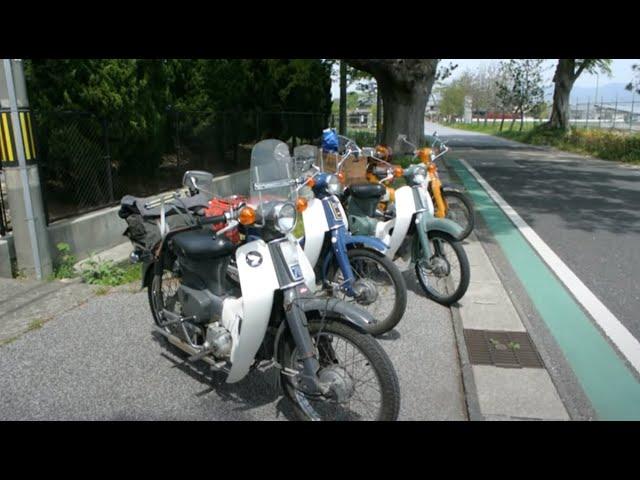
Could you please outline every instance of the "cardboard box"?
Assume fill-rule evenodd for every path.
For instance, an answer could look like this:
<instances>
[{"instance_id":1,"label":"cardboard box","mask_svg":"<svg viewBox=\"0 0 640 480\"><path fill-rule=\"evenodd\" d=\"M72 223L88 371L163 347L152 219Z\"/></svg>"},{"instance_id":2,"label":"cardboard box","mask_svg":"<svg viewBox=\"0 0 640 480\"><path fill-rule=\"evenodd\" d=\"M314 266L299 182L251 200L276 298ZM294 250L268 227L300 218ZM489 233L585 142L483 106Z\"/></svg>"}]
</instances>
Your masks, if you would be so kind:
<instances>
[{"instance_id":1,"label":"cardboard box","mask_svg":"<svg viewBox=\"0 0 640 480\"><path fill-rule=\"evenodd\" d=\"M366 182L367 159L364 157L357 158L351 154L344 162L342 166L342 171L345 175L345 184ZM332 152L323 152L323 171L331 173L336 173L338 164L341 160L341 156Z\"/></svg>"}]
</instances>

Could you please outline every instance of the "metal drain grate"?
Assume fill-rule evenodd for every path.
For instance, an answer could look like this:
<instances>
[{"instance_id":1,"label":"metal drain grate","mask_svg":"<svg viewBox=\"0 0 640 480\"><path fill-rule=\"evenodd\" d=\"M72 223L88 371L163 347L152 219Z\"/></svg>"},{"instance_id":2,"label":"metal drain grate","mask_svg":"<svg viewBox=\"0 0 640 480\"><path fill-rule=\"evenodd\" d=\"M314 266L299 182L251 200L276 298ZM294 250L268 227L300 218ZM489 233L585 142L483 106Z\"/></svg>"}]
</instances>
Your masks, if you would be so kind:
<instances>
[{"instance_id":1,"label":"metal drain grate","mask_svg":"<svg viewBox=\"0 0 640 480\"><path fill-rule=\"evenodd\" d=\"M505 368L544 368L542 361L528 333L524 332L496 331L464 329L464 336L471 363L477 365L492 365Z\"/></svg>"}]
</instances>

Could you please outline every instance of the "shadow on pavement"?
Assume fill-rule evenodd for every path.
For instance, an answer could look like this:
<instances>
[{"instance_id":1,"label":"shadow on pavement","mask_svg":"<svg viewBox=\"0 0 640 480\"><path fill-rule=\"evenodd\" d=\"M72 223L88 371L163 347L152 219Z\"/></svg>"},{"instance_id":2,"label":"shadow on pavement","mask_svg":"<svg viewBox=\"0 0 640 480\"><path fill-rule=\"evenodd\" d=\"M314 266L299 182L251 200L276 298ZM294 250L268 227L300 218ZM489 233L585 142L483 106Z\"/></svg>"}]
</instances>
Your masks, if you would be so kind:
<instances>
[{"instance_id":1,"label":"shadow on pavement","mask_svg":"<svg viewBox=\"0 0 640 480\"><path fill-rule=\"evenodd\" d=\"M204 397L215 392L219 400L226 402L232 402L239 406L233 410L240 412L249 411L272 403L277 400L276 408L278 417L282 414L285 420L295 420L293 410L287 399L283 397L282 392L278 384L279 380L276 369L271 369L264 372L253 370L244 379L237 383L229 384L225 382L226 374L222 372L211 371L209 365L202 361L191 363L186 361L189 355L168 342L160 335L154 332L152 336L154 341L160 344L165 351L161 355L173 364L173 366L202 384L205 388L196 394L197 397Z\"/></svg>"},{"instance_id":2,"label":"shadow on pavement","mask_svg":"<svg viewBox=\"0 0 640 480\"><path fill-rule=\"evenodd\" d=\"M576 162L543 162L518 158L511 158L517 166L501 165L479 165L473 166L493 188L501 192L506 201L515 208L526 207L519 210L522 217L534 229L536 224L536 214L550 214L559 217L567 228L591 232L603 230L615 233L640 233L640 210L638 206L640 195L640 175L623 175L606 168L582 165Z\"/></svg>"}]
</instances>

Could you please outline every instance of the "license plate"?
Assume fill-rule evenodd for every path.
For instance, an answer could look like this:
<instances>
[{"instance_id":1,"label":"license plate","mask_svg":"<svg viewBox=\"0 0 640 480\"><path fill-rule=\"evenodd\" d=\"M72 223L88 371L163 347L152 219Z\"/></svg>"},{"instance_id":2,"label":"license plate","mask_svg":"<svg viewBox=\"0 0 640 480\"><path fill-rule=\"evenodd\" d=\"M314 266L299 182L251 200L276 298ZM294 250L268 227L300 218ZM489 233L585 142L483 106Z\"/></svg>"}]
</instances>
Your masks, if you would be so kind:
<instances>
[{"instance_id":1,"label":"license plate","mask_svg":"<svg viewBox=\"0 0 640 480\"><path fill-rule=\"evenodd\" d=\"M335 219L341 221L343 220L342 212L338 205L334 201L330 201L330 206Z\"/></svg>"},{"instance_id":2,"label":"license plate","mask_svg":"<svg viewBox=\"0 0 640 480\"><path fill-rule=\"evenodd\" d=\"M301 268L299 264L295 264L293 265L289 265L289 268L291 273L294 280L295 281L300 280L303 278L303 274Z\"/></svg>"}]
</instances>

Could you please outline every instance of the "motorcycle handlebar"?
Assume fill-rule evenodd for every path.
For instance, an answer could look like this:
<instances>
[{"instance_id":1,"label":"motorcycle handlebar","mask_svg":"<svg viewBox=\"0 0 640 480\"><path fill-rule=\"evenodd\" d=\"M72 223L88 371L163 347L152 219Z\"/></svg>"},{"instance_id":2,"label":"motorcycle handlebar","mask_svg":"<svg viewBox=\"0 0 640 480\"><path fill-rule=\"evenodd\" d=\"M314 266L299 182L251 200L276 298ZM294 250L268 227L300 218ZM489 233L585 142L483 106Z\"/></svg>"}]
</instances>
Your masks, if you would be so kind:
<instances>
[{"instance_id":1,"label":"motorcycle handlebar","mask_svg":"<svg viewBox=\"0 0 640 480\"><path fill-rule=\"evenodd\" d=\"M228 220L226 213L221 215L209 217L200 217L198 223L201 225L207 225L219 223L226 223Z\"/></svg>"}]
</instances>

